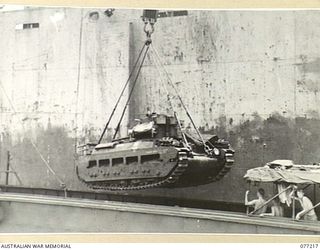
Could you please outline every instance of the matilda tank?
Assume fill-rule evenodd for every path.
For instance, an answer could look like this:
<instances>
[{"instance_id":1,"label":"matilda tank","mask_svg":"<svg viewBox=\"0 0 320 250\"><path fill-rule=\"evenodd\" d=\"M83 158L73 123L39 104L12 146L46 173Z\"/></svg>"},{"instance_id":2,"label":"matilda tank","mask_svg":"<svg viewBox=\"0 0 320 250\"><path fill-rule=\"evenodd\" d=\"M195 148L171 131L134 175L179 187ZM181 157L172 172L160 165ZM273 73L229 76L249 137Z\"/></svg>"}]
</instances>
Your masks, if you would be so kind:
<instances>
[{"instance_id":1,"label":"matilda tank","mask_svg":"<svg viewBox=\"0 0 320 250\"><path fill-rule=\"evenodd\" d=\"M157 16L157 10L145 10L143 14L144 28L146 39L119 97L97 144L87 144L79 147L76 171L79 179L86 184L95 189L116 190L131 190L158 187L186 187L206 184L221 179L230 169L233 163L233 156L234 152L227 141L220 139L216 136L212 136L208 140L204 140L174 85L165 69L164 72L168 79L169 87L173 88L180 102L198 135L198 139L183 130L175 111L172 116L147 112L147 116L131 128L126 138L116 139L117 133L135 87L143 64L150 47L154 52L150 56L158 55L156 60L163 66L156 50L152 45L151 35L154 31L154 26ZM105 133L127 87L129 91L128 97L123 109L122 114L112 140L107 143L101 143ZM166 86L163 86L167 93L168 102L174 111L172 101ZM132 82L129 86L130 79Z\"/></svg>"},{"instance_id":2,"label":"matilda tank","mask_svg":"<svg viewBox=\"0 0 320 250\"><path fill-rule=\"evenodd\" d=\"M216 181L220 179L232 168L234 152L227 141L220 139L216 136L212 136L209 140L203 141L195 138L182 130L180 123L176 116L171 116L153 113L147 116L130 129L127 137L113 140L107 143L93 144L87 144L79 147L76 171L79 179L93 189L116 190L134 190L158 187L174 188L175 187L185 187L201 185Z\"/></svg>"}]
</instances>

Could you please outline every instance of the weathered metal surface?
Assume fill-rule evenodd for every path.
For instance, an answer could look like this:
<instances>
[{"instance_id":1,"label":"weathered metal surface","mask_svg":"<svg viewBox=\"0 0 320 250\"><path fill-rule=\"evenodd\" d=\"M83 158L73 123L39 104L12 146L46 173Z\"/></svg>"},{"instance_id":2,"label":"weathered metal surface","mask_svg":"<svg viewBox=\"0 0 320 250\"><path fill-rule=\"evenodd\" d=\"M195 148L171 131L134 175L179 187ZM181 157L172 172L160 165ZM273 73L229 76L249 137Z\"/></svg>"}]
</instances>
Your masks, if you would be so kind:
<instances>
[{"instance_id":1,"label":"weathered metal surface","mask_svg":"<svg viewBox=\"0 0 320 250\"><path fill-rule=\"evenodd\" d=\"M137 194L131 194L127 192L109 192L96 190L94 191L87 191L55 189L39 188L35 188L16 186L0 186L2 191L4 192L21 194L22 195L39 195L52 196L74 198L94 200L106 200L111 201L126 202L148 204L158 205L175 206L209 209L214 210L228 211L237 212L242 212L246 210L245 204L241 203L225 202L210 200L197 199L174 197L159 196L158 194L154 196L147 195L143 192L137 192Z\"/></svg>"},{"instance_id":2,"label":"weathered metal surface","mask_svg":"<svg viewBox=\"0 0 320 250\"><path fill-rule=\"evenodd\" d=\"M269 233L276 234L280 233L289 234L319 234L320 230L319 223L293 222L289 219L281 218L272 219L249 217L243 214L227 212L223 212L198 209L192 209L177 207L169 207L105 201L95 201L64 198L56 198L45 196L33 196L1 193L0 196L0 209L1 213L0 230L3 233L13 232L18 233L41 232L127 232L148 233L152 232L171 233L192 233Z\"/></svg>"},{"instance_id":3,"label":"weathered metal surface","mask_svg":"<svg viewBox=\"0 0 320 250\"><path fill-rule=\"evenodd\" d=\"M298 163L320 162L319 77L320 46L318 41L320 36L319 13L315 10L283 11L188 11L188 16L158 19L153 44L164 58L168 70L192 114L197 114L195 120L206 132L219 134L228 139L237 152L234 170L219 182L197 188L171 191L167 190L148 191L146 195L225 201L242 202L246 186L242 178L246 170L277 158L289 158ZM39 9L1 13L0 24L1 33L6 35L0 40L1 66L1 148L0 166L3 171L6 165L5 154L9 149L13 158L11 163L26 186L58 188L59 184L47 170L28 140L32 136L42 154L50 160L50 164L70 189L86 189L77 179L74 173L73 154L75 129L86 138L96 139L104 123L104 115L110 114L115 97L128 75L128 61L133 61L141 43L145 37L141 29L140 10L116 10L110 18L100 15L97 21L89 19L90 9L83 10L82 43L80 47L80 30L81 10L64 8ZM134 117L148 106L152 109L161 107L165 110L165 94L159 83L159 74L148 60L146 67L142 69L141 89L136 90L130 108L130 115ZM15 30L15 25L24 22L40 22L40 30ZM77 91L79 58L81 58L79 92ZM19 184L14 175L10 175L9 184ZM76 104L78 98L78 115L76 120ZM3 175L0 182L5 183Z\"/></svg>"}]
</instances>

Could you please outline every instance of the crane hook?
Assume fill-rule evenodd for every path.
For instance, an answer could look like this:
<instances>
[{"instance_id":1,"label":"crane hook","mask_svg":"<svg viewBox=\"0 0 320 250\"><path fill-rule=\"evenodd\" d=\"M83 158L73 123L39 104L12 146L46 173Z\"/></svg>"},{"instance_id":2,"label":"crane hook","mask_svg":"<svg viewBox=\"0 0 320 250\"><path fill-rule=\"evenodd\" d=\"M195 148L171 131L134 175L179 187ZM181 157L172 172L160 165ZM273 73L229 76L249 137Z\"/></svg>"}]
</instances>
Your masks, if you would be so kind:
<instances>
[{"instance_id":1,"label":"crane hook","mask_svg":"<svg viewBox=\"0 0 320 250\"><path fill-rule=\"evenodd\" d=\"M145 21L144 31L146 34L147 38L145 43L147 46L151 44L152 40L151 41L151 36L154 31L154 24L153 24L146 22ZM148 30L148 26L150 27Z\"/></svg>"},{"instance_id":2,"label":"crane hook","mask_svg":"<svg viewBox=\"0 0 320 250\"><path fill-rule=\"evenodd\" d=\"M151 36L154 31L154 24L156 23L158 15L158 10L143 10L142 21L143 19L144 25L144 32L145 32L147 37L146 44L146 45L150 45L151 43Z\"/></svg>"}]
</instances>

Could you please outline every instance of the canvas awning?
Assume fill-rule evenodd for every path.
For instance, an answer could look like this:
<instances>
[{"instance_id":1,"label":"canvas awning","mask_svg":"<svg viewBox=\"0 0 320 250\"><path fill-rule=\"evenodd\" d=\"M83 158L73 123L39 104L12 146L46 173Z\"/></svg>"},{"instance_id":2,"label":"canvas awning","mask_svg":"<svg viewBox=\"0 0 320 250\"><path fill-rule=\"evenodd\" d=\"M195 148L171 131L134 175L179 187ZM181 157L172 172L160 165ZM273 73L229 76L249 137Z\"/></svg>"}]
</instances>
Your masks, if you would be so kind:
<instances>
[{"instance_id":1,"label":"canvas awning","mask_svg":"<svg viewBox=\"0 0 320 250\"><path fill-rule=\"evenodd\" d=\"M281 161L280 160L269 163L263 167L259 167L248 170L244 178L249 181L262 182L283 182L297 184L320 184L320 165L303 165L287 164L288 162L287 160L285 165L279 164Z\"/></svg>"}]
</instances>

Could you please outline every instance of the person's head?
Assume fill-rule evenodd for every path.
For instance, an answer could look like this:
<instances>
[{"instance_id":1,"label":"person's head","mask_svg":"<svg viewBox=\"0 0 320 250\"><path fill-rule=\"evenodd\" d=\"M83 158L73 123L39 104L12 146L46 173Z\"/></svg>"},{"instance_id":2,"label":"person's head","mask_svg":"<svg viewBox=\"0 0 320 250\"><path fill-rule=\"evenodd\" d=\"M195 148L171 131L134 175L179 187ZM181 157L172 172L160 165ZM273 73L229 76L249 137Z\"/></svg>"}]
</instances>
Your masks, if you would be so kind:
<instances>
[{"instance_id":1,"label":"person's head","mask_svg":"<svg viewBox=\"0 0 320 250\"><path fill-rule=\"evenodd\" d=\"M298 199L299 197L301 199L304 195L304 193L303 189L298 189L297 192Z\"/></svg>"},{"instance_id":2,"label":"person's head","mask_svg":"<svg viewBox=\"0 0 320 250\"><path fill-rule=\"evenodd\" d=\"M258 199L259 198L264 198L265 194L265 192L263 188L259 188L257 192Z\"/></svg>"}]
</instances>

